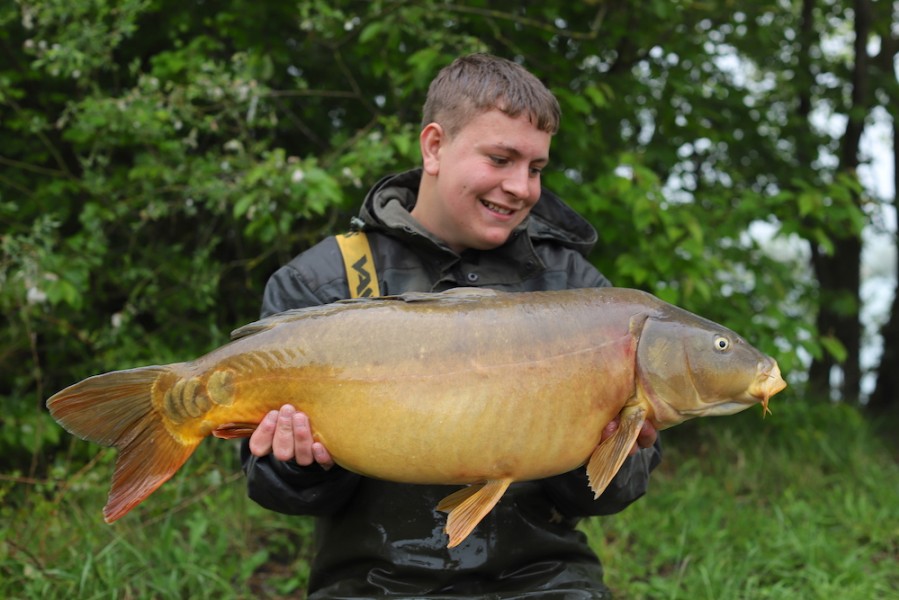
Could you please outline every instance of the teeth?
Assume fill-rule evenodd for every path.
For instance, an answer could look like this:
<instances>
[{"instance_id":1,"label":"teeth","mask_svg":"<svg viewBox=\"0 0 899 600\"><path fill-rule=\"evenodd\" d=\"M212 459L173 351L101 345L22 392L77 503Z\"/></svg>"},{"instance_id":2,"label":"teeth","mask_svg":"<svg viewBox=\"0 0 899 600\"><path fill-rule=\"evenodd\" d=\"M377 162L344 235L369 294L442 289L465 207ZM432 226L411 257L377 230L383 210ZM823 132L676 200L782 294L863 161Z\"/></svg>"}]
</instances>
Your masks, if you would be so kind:
<instances>
[{"instance_id":1,"label":"teeth","mask_svg":"<svg viewBox=\"0 0 899 600\"><path fill-rule=\"evenodd\" d=\"M489 209L500 214L507 215L511 214L513 210L503 208L490 202L485 200L481 200L482 204L483 204Z\"/></svg>"}]
</instances>

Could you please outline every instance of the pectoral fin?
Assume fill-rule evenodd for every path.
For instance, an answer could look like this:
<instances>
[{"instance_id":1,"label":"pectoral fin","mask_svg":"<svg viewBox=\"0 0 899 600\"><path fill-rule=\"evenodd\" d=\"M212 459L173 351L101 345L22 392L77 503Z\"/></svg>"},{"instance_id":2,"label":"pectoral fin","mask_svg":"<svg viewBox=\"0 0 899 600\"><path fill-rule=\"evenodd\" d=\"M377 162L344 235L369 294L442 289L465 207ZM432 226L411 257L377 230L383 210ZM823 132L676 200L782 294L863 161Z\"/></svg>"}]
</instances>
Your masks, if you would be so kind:
<instances>
[{"instance_id":1,"label":"pectoral fin","mask_svg":"<svg viewBox=\"0 0 899 600\"><path fill-rule=\"evenodd\" d=\"M629 407L624 409L620 415L619 428L595 449L587 464L587 471L589 484L594 493L596 499L604 491L627 457L630 449L633 445L642 427L646 412L644 408L636 407Z\"/></svg>"},{"instance_id":2,"label":"pectoral fin","mask_svg":"<svg viewBox=\"0 0 899 600\"><path fill-rule=\"evenodd\" d=\"M482 484L474 484L457 491L443 499L437 506L437 510L449 513L445 529L449 537L448 547L454 547L463 541L490 510L494 507L511 483L512 479L492 480Z\"/></svg>"}]
</instances>

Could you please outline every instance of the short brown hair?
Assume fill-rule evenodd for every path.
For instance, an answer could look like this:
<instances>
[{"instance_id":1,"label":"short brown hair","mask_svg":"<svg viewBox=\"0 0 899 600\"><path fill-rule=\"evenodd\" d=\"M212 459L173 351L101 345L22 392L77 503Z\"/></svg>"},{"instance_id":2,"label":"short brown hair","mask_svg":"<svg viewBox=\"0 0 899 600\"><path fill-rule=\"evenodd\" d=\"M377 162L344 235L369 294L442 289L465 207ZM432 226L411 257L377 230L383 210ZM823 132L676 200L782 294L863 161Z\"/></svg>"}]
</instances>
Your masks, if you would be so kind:
<instances>
[{"instance_id":1,"label":"short brown hair","mask_svg":"<svg viewBox=\"0 0 899 600\"><path fill-rule=\"evenodd\" d=\"M506 59L486 54L477 53L458 58L442 69L430 84L423 110L423 127L432 122L440 124L450 135L454 135L476 116L489 110L497 109L514 118L525 112L538 129L553 134L558 131L561 113L557 99L536 77L520 65Z\"/></svg>"}]
</instances>

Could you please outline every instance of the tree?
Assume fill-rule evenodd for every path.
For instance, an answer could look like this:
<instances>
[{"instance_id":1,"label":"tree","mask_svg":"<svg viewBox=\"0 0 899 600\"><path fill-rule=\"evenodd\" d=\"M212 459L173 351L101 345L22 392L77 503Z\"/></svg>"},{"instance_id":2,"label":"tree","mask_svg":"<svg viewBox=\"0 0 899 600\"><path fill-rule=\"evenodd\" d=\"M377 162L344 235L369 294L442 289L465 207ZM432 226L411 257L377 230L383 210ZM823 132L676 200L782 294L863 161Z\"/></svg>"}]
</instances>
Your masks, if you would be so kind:
<instances>
[{"instance_id":1,"label":"tree","mask_svg":"<svg viewBox=\"0 0 899 600\"><path fill-rule=\"evenodd\" d=\"M899 189L899 120L899 76L894 65L899 55L899 36L896 25L899 15L894 12L890 15L889 6L882 3L874 6L878 12L873 19L873 28L880 42L880 50L871 59L873 77L878 84L873 94L879 98L878 103L885 108L892 120L893 164L893 184L894 196L892 200L893 209L899 208L895 195ZM899 409L899 372L895 367L899 362L899 288L894 295L888 318L881 331L883 342L883 351L877 376L876 386L870 397L868 405L872 411L882 412ZM897 264L896 280L899 281L899 264Z\"/></svg>"}]
</instances>

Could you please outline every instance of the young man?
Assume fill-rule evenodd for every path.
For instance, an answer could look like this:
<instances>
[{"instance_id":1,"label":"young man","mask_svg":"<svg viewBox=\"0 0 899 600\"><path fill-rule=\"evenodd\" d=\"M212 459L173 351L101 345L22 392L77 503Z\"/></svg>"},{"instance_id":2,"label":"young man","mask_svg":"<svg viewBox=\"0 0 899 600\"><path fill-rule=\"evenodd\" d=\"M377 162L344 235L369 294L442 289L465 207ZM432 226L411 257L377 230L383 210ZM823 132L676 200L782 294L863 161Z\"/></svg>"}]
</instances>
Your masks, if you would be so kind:
<instances>
[{"instance_id":1,"label":"young man","mask_svg":"<svg viewBox=\"0 0 899 600\"><path fill-rule=\"evenodd\" d=\"M325 447L312 441L310 420L288 404L267 416L242 450L250 497L263 506L283 513L317 515L316 553L310 577L309 598L370 598L379 597L604 598L608 593L602 582L602 566L575 526L581 517L618 512L645 493L650 472L661 460L655 431L647 425L618 475L600 498L594 501L583 468L544 480L515 484L461 545L448 549L443 527L445 516L434 508L454 487L400 484L361 477L334 465ZM509 291L551 290L611 285L584 257L596 240L595 230L550 192L541 189L540 174L548 162L551 138L558 128L560 112L556 98L532 75L514 62L478 53L458 59L439 73L429 88L420 137L422 168L383 178L366 196L359 218L370 240L382 294L444 290L460 286L480 286ZM264 293L263 316L293 308L333 302L350 296L340 251L334 238L328 238L282 267L270 278Z\"/></svg>"}]
</instances>

